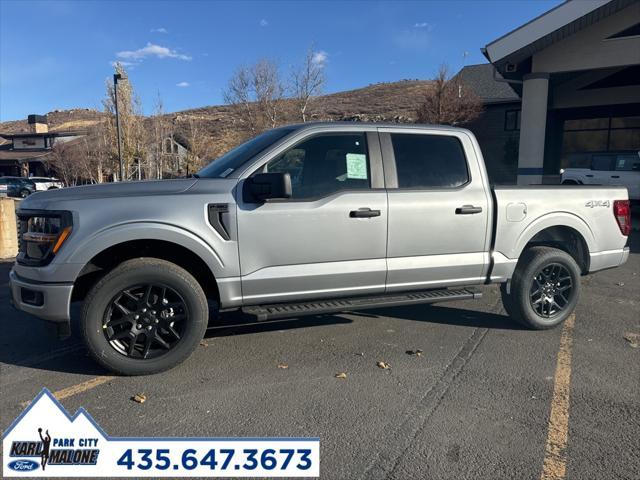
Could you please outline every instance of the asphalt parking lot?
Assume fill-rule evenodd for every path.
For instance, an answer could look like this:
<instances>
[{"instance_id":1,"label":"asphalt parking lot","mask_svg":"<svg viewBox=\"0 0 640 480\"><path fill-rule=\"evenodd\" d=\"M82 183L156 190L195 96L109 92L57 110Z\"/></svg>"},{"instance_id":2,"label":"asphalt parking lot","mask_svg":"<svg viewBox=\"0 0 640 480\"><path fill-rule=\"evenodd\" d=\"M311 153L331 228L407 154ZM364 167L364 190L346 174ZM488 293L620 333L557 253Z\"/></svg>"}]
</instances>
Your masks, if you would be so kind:
<instances>
[{"instance_id":1,"label":"asphalt parking lot","mask_svg":"<svg viewBox=\"0 0 640 480\"><path fill-rule=\"evenodd\" d=\"M58 394L69 412L84 406L108 434L121 436L320 436L322 478L449 478L453 479L498 478L638 479L640 461L640 235L635 231L631 241L632 254L626 266L583 278L584 291L571 326L543 332L525 331L505 316L496 287L485 287L482 300L315 317L249 325L241 315L230 315L208 331L205 341L188 361L172 371L149 377L111 377L89 359L76 336L62 343L51 326L10 308L7 276L11 263L0 263L0 349L1 427L5 429L43 386ZM143 392L148 400L141 405L130 398ZM390 363L391 369L377 368L377 361ZM338 372L346 372L346 379L334 378ZM420 349L421 356L406 353Z\"/></svg>"}]
</instances>

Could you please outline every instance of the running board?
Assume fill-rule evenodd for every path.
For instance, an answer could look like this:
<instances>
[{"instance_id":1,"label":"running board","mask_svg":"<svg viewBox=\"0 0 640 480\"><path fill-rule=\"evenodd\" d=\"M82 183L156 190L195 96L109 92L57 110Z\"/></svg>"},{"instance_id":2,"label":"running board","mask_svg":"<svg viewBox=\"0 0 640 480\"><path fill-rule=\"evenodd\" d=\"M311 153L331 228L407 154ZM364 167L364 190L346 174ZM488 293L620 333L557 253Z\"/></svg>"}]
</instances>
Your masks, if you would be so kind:
<instances>
[{"instance_id":1,"label":"running board","mask_svg":"<svg viewBox=\"0 0 640 480\"><path fill-rule=\"evenodd\" d=\"M482 294L470 288L417 291L398 294L391 294L372 296L332 299L317 301L249 306L242 307L243 313L254 316L256 321L262 321L285 318L324 314L374 308L433 303L439 302L480 298Z\"/></svg>"}]
</instances>

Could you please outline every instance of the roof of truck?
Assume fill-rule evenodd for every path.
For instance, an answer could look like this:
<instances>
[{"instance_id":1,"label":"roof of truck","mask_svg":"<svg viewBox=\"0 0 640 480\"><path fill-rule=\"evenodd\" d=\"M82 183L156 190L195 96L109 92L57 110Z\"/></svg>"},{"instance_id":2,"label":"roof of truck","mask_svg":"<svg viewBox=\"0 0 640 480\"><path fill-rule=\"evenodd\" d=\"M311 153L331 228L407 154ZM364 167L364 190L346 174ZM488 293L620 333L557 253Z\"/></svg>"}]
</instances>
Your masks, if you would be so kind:
<instances>
[{"instance_id":1,"label":"roof of truck","mask_svg":"<svg viewBox=\"0 0 640 480\"><path fill-rule=\"evenodd\" d=\"M297 130L311 129L320 127L325 128L332 128L339 129L346 126L353 127L395 128L400 129L433 129L449 131L469 131L464 128L446 125L426 124L387 122L370 122L348 121L325 121L321 122L310 122L287 125L277 128L287 128Z\"/></svg>"}]
</instances>

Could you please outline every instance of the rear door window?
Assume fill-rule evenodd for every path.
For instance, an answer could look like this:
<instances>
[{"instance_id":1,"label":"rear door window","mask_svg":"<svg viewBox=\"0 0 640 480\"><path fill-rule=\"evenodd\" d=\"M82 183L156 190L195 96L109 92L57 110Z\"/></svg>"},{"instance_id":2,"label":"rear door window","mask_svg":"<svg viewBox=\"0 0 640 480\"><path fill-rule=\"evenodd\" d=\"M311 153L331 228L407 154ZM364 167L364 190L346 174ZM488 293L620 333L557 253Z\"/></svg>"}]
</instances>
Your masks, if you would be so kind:
<instances>
[{"instance_id":1,"label":"rear door window","mask_svg":"<svg viewBox=\"0 0 640 480\"><path fill-rule=\"evenodd\" d=\"M592 164L591 169L597 171L607 171L612 170L613 156L609 155L594 155L592 158Z\"/></svg>"},{"instance_id":2,"label":"rear door window","mask_svg":"<svg viewBox=\"0 0 640 480\"><path fill-rule=\"evenodd\" d=\"M629 155L618 155L616 159L616 163L615 168L616 171L640 171L640 155L636 154L631 154Z\"/></svg>"},{"instance_id":3,"label":"rear door window","mask_svg":"<svg viewBox=\"0 0 640 480\"><path fill-rule=\"evenodd\" d=\"M436 188L456 188L468 183L470 178L467 163L462 144L457 137L448 135L408 134L397 134L392 133L391 137L395 159L399 188L427 189Z\"/></svg>"}]
</instances>

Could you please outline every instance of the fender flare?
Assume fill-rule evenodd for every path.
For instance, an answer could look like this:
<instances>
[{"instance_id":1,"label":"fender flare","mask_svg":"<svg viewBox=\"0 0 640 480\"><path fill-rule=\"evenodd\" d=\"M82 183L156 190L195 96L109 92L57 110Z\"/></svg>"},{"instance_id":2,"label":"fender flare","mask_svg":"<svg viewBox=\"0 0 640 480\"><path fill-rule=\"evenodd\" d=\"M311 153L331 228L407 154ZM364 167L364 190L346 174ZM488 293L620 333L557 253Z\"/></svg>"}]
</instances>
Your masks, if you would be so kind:
<instances>
[{"instance_id":1,"label":"fender flare","mask_svg":"<svg viewBox=\"0 0 640 480\"><path fill-rule=\"evenodd\" d=\"M225 267L224 263L216 251L200 237L189 231L175 225L156 222L134 222L132 223L119 224L96 232L92 235L84 239L82 243L75 248L72 254L75 263L79 264L83 267L91 261L96 255L113 246L135 240L160 240L176 244L187 248L200 258L210 269L215 278L219 278Z\"/></svg>"},{"instance_id":2,"label":"fender flare","mask_svg":"<svg viewBox=\"0 0 640 480\"><path fill-rule=\"evenodd\" d=\"M516 241L514 246L507 256L510 258L519 258L527 244L539 233L546 229L553 227L568 227L578 232L585 242L588 251L587 253L594 251L596 243L594 234L586 222L576 215L568 212L551 212L535 219L528 224L523 230Z\"/></svg>"}]
</instances>

